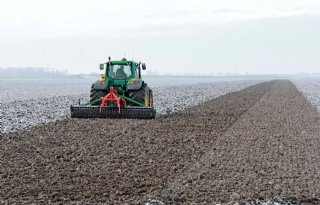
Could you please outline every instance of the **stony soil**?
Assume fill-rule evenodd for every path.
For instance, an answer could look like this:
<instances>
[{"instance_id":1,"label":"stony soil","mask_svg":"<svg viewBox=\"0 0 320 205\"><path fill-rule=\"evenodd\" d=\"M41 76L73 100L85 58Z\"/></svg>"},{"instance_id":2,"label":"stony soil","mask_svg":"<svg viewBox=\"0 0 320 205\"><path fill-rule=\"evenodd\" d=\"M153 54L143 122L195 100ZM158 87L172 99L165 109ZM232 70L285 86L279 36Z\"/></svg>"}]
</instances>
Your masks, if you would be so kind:
<instances>
[{"instance_id":1,"label":"stony soil","mask_svg":"<svg viewBox=\"0 0 320 205\"><path fill-rule=\"evenodd\" d=\"M273 81L252 86L238 92L233 92L191 108L154 120L84 119L66 119L33 128L29 130L3 135L0 139L0 202L10 204L33 203L40 204L60 203L155 204L207 204L260 201L278 198L301 204L319 204L320 192L320 117L317 111L289 81Z\"/></svg>"}]
</instances>

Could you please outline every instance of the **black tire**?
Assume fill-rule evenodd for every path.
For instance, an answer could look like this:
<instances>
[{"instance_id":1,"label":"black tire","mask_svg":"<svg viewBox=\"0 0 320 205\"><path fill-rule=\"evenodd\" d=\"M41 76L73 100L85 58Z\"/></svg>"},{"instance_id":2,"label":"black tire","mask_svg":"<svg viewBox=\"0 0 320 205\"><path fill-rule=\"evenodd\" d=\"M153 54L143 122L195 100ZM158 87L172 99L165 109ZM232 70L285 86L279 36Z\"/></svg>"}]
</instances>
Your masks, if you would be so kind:
<instances>
[{"instance_id":1,"label":"black tire","mask_svg":"<svg viewBox=\"0 0 320 205\"><path fill-rule=\"evenodd\" d=\"M142 87L138 90L135 90L129 91L129 98L130 98L140 103L144 104L149 107L150 105L150 93L152 96L152 90L146 85L148 84L143 83ZM127 102L132 106L139 106L139 105L132 102Z\"/></svg>"},{"instance_id":2,"label":"black tire","mask_svg":"<svg viewBox=\"0 0 320 205\"><path fill-rule=\"evenodd\" d=\"M92 84L90 94L90 103L107 95L107 92L105 91L97 90L94 88L94 84ZM100 103L100 101L98 101L94 103L91 104L94 105L99 105Z\"/></svg>"}]
</instances>

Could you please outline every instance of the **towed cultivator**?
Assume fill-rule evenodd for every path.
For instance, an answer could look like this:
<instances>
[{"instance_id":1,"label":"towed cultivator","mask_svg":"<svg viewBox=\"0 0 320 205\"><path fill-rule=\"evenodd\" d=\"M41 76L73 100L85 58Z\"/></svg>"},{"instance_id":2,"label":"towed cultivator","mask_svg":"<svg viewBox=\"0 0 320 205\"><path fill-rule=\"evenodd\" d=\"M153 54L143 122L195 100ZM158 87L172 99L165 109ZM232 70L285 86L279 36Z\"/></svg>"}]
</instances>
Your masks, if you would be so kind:
<instances>
[{"instance_id":1,"label":"towed cultivator","mask_svg":"<svg viewBox=\"0 0 320 205\"><path fill-rule=\"evenodd\" d=\"M96 82L91 86L90 101L84 105L71 106L71 117L76 118L139 118L150 119L155 118L156 112L153 106L153 96L152 91L142 79L141 76L141 69L145 71L146 67L144 63L138 63L124 59L120 61L111 61L109 56L109 61L104 64L100 64L100 70L105 70L105 74L101 74L101 80Z\"/></svg>"}]
</instances>

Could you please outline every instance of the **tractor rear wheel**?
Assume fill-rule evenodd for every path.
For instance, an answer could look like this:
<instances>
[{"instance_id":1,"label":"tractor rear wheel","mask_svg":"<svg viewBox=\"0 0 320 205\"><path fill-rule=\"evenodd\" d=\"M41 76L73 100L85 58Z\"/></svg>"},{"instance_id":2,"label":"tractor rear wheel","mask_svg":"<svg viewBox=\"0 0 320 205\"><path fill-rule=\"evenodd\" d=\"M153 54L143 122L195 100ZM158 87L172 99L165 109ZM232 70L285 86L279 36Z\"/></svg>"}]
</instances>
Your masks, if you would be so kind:
<instances>
[{"instance_id":1,"label":"tractor rear wheel","mask_svg":"<svg viewBox=\"0 0 320 205\"><path fill-rule=\"evenodd\" d=\"M149 106L152 107L153 107L153 93L151 89L150 88L149 95Z\"/></svg>"},{"instance_id":2,"label":"tractor rear wheel","mask_svg":"<svg viewBox=\"0 0 320 205\"><path fill-rule=\"evenodd\" d=\"M107 95L107 92L105 91L97 90L94 88L94 84L93 83L91 87L90 98L90 103ZM100 101L99 101L92 103L92 105L99 105L100 103Z\"/></svg>"},{"instance_id":3,"label":"tractor rear wheel","mask_svg":"<svg viewBox=\"0 0 320 205\"><path fill-rule=\"evenodd\" d=\"M138 102L147 106L148 107L152 107L153 98L152 94L152 90L144 83L140 89L138 90L129 91L129 98L130 98ZM131 102L129 102L129 105L134 106L139 106L138 104Z\"/></svg>"}]
</instances>

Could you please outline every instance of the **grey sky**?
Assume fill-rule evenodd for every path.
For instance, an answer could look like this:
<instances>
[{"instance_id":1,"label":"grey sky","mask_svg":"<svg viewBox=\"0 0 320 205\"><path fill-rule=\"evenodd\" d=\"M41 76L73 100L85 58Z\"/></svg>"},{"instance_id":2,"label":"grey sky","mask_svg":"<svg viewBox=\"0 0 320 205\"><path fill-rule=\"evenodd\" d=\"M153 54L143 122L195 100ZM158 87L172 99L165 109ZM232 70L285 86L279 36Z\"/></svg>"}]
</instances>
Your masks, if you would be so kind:
<instances>
[{"instance_id":1,"label":"grey sky","mask_svg":"<svg viewBox=\"0 0 320 205\"><path fill-rule=\"evenodd\" d=\"M109 55L115 59L125 56L130 59L142 60L146 62L149 70L165 73L215 73L219 72L260 73L279 73L320 72L319 54L320 50L320 0L312 0L187 0L183 1L169 0L154 1L150 0L117 0L113 1L99 0L84 1L80 0L12 0L8 1L0 0L0 67L24 67L29 66L65 69L72 73L89 73L98 71L98 64L106 60Z\"/></svg>"}]
</instances>

